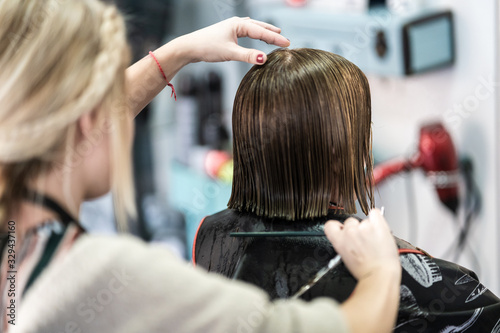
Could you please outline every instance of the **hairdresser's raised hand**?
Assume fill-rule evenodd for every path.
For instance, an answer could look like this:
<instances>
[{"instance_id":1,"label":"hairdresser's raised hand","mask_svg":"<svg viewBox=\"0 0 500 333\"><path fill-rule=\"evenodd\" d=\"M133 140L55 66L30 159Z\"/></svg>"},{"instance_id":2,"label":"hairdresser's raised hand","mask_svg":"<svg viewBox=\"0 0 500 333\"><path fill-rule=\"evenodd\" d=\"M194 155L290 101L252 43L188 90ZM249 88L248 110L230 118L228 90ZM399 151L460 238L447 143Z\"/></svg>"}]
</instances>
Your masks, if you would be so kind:
<instances>
[{"instance_id":1,"label":"hairdresser's raised hand","mask_svg":"<svg viewBox=\"0 0 500 333\"><path fill-rule=\"evenodd\" d=\"M378 270L383 270L400 271L400 264L397 249L394 238L391 233L386 221L378 209L374 209L369 213L369 218L361 222L353 218L347 219L342 226L341 222L333 221L328 222L325 226L325 233L327 237L332 243L337 253L341 255L343 261L353 276L359 280Z\"/></svg>"},{"instance_id":2,"label":"hairdresser's raised hand","mask_svg":"<svg viewBox=\"0 0 500 333\"><path fill-rule=\"evenodd\" d=\"M191 62L197 62L201 61L210 62L217 62L233 60L247 62L253 64L263 64L267 59L266 54L258 50L244 48L238 45L238 38L243 37L248 37L259 40L282 47L286 47L290 45L290 41L280 35L281 30L275 26L262 22L248 18L233 17L192 33L179 37L177 41L186 52L187 59Z\"/></svg>"},{"instance_id":3,"label":"hairdresser's raised hand","mask_svg":"<svg viewBox=\"0 0 500 333\"><path fill-rule=\"evenodd\" d=\"M146 56L140 61L129 67L127 71L127 79L128 93L133 114L137 114L159 93L181 68L190 63L203 61L208 62L219 62L233 60L247 62L253 64L264 64L268 58L265 53L258 50L244 48L238 45L238 37L248 37L286 48L290 43L286 38L280 35L280 29L269 24L247 18L234 17L197 31L178 37L154 51L155 60L150 56Z\"/></svg>"}]
</instances>

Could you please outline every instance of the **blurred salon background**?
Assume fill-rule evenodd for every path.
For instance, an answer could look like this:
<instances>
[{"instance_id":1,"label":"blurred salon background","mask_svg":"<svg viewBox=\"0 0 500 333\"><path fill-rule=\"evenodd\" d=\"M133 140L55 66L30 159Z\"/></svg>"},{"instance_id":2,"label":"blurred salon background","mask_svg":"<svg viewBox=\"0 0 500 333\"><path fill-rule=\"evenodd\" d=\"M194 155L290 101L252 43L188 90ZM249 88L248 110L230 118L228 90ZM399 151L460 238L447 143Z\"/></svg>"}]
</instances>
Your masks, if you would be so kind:
<instances>
[{"instance_id":1,"label":"blurred salon background","mask_svg":"<svg viewBox=\"0 0 500 333\"><path fill-rule=\"evenodd\" d=\"M356 64L365 72L370 82L372 95L373 150L375 162L376 207L384 206L386 217L395 235L405 239L436 257L454 261L475 271L484 283L496 294L500 294L500 264L498 259L500 234L500 133L498 81L500 8L496 0L307 0L115 0L127 17L129 36L136 61L172 38L234 16L247 16L281 26L283 35L291 40L291 48L308 47L323 49L342 55ZM139 219L130 223L131 232L149 241L167 246L180 256L189 259L194 234L202 218L225 208L230 195L232 171L231 150L231 115L233 98L240 81L250 66L242 63L198 64L187 65L172 81L177 90L177 102L172 98L169 87L137 117L134 159ZM91 232L115 232L111 198L107 196L84 205L81 218ZM241 39L240 44L269 52L274 48L264 43Z\"/></svg>"}]
</instances>

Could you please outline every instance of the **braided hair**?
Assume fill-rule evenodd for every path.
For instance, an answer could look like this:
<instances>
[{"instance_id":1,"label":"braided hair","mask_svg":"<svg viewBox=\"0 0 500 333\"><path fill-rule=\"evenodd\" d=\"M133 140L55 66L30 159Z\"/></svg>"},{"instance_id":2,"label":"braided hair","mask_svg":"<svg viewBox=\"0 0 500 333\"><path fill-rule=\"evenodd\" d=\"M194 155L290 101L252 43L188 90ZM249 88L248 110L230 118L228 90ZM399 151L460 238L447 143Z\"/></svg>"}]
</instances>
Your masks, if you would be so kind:
<instances>
[{"instance_id":1,"label":"braided hair","mask_svg":"<svg viewBox=\"0 0 500 333\"><path fill-rule=\"evenodd\" d=\"M44 172L57 168L63 177L70 177L72 168L83 159L95 142L90 138L75 148L73 140L77 122L82 115L97 110L101 133L95 133L94 138L110 133L112 152L112 189L115 194L115 207L118 220L124 224L127 214L134 215L135 211L134 205L130 154L121 145L130 133L126 129L129 115L125 98L125 70L130 60L130 53L125 36L125 25L122 17L115 7L95 0L5 0L0 3L0 93L0 228L7 219L8 215L16 206L26 185ZM69 186L70 182L66 181L64 186ZM69 194L69 187L64 191Z\"/></svg>"}]
</instances>

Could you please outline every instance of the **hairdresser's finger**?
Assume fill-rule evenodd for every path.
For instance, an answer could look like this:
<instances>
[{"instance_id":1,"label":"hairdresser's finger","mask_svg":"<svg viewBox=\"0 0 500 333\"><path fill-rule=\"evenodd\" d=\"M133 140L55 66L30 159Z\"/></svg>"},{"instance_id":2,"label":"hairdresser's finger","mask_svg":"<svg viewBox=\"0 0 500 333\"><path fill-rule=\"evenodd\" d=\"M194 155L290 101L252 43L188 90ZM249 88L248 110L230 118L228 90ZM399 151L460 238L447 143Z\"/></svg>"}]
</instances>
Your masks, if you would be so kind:
<instances>
[{"instance_id":1,"label":"hairdresser's finger","mask_svg":"<svg viewBox=\"0 0 500 333\"><path fill-rule=\"evenodd\" d=\"M340 222L336 221L328 221L325 225L324 229L326 237L330 242L337 253L342 247L343 239L342 234L344 226Z\"/></svg>"},{"instance_id":2,"label":"hairdresser's finger","mask_svg":"<svg viewBox=\"0 0 500 333\"><path fill-rule=\"evenodd\" d=\"M282 47L287 47L291 44L289 40L278 33L270 30L258 24L253 23L249 20L242 20L239 25L237 31L237 37L248 37L261 40L269 44L273 44Z\"/></svg>"},{"instance_id":3,"label":"hairdresser's finger","mask_svg":"<svg viewBox=\"0 0 500 333\"><path fill-rule=\"evenodd\" d=\"M360 223L358 219L351 217L344 221L344 226L346 229L355 227L359 226Z\"/></svg>"},{"instance_id":4,"label":"hairdresser's finger","mask_svg":"<svg viewBox=\"0 0 500 333\"><path fill-rule=\"evenodd\" d=\"M264 52L254 49L248 49L237 45L233 45L235 46L229 51L231 52L230 59L234 60L246 62L252 64L263 65L267 60L267 56Z\"/></svg>"},{"instance_id":5,"label":"hairdresser's finger","mask_svg":"<svg viewBox=\"0 0 500 333\"><path fill-rule=\"evenodd\" d=\"M385 219L380 210L375 208L371 210L369 214L368 219L370 222L376 229L381 230L385 230L390 231L390 229Z\"/></svg>"},{"instance_id":6,"label":"hairdresser's finger","mask_svg":"<svg viewBox=\"0 0 500 333\"><path fill-rule=\"evenodd\" d=\"M343 229L343 225L340 222L331 220L327 222L324 227L324 231L326 236L335 248L339 243L342 238L341 234Z\"/></svg>"},{"instance_id":7,"label":"hairdresser's finger","mask_svg":"<svg viewBox=\"0 0 500 333\"><path fill-rule=\"evenodd\" d=\"M383 217L380 210L378 208L375 208L371 209L368 216L370 220L379 220Z\"/></svg>"},{"instance_id":8,"label":"hairdresser's finger","mask_svg":"<svg viewBox=\"0 0 500 333\"><path fill-rule=\"evenodd\" d=\"M271 24L264 22L252 19L249 18L249 21L262 27L268 30L270 30L277 33L281 33L281 29Z\"/></svg>"}]
</instances>

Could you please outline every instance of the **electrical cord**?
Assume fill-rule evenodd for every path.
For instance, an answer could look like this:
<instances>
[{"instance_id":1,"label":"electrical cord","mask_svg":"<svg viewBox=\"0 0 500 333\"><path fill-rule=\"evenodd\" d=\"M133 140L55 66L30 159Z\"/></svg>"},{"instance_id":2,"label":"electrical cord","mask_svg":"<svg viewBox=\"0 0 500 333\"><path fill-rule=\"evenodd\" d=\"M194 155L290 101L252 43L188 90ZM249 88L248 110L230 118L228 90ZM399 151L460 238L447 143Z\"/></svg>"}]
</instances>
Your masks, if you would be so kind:
<instances>
[{"instance_id":1,"label":"electrical cord","mask_svg":"<svg viewBox=\"0 0 500 333\"><path fill-rule=\"evenodd\" d=\"M459 164L461 173L464 179L465 193L463 202L464 216L464 222L462 226L460 224L457 217L456 221L459 228L459 232L457 237L445 252L444 257L450 256L453 252L453 261L456 262L468 247L468 253L477 266L476 273L480 275L480 267L479 260L474 250L470 245L468 241L472 224L480 211L482 206L482 199L478 188L473 177L473 165L472 160L468 157L465 158L461 159Z\"/></svg>"},{"instance_id":2,"label":"electrical cord","mask_svg":"<svg viewBox=\"0 0 500 333\"><path fill-rule=\"evenodd\" d=\"M465 221L458 238L457 243L457 251L454 258L458 259L458 258L464 250L466 245L472 223L472 222L477 216L481 209L482 203L481 195L473 177L473 164L471 158L465 158L460 161L460 168L464 177L466 194L464 202L465 210ZM470 252L477 260L477 258L471 248Z\"/></svg>"}]
</instances>

